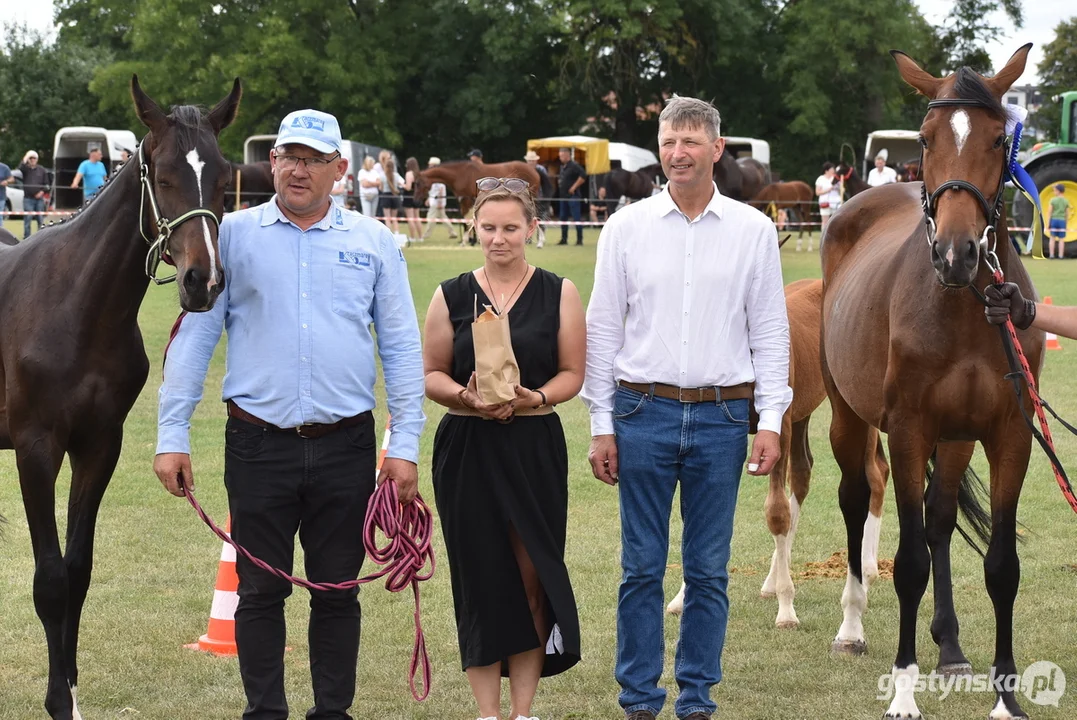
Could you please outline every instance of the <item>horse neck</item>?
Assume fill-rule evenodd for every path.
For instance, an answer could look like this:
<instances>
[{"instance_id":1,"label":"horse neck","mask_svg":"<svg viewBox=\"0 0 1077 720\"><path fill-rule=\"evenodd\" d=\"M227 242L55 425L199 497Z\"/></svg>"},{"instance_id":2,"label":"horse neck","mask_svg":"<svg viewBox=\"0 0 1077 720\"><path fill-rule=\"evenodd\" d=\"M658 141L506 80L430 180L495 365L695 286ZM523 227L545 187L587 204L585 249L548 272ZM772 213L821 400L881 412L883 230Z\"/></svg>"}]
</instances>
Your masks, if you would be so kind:
<instances>
[{"instance_id":1,"label":"horse neck","mask_svg":"<svg viewBox=\"0 0 1077 720\"><path fill-rule=\"evenodd\" d=\"M131 161L124 166L86 207L70 223L69 231L75 236L68 255L76 266L67 268L77 290L84 292L87 299L93 298L93 304L99 317L137 316L139 307L148 287L148 279L145 273L145 260L148 247L139 230L140 212L140 181L137 161Z\"/></svg>"}]
</instances>

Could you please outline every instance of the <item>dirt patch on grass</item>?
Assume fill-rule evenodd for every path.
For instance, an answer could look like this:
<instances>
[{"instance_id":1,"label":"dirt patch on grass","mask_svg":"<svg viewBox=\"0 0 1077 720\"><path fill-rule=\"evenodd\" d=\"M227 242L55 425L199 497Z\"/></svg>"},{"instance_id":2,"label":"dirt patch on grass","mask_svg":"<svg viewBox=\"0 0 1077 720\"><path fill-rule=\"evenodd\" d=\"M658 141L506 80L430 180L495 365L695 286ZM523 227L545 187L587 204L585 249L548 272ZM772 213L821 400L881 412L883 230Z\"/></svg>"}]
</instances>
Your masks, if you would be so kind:
<instances>
[{"instance_id":1,"label":"dirt patch on grass","mask_svg":"<svg viewBox=\"0 0 1077 720\"><path fill-rule=\"evenodd\" d=\"M822 561L808 562L803 565L804 569L793 573L794 580L817 579L845 579L847 572L847 554L845 549L833 553L828 559ZM893 559L880 559L878 562L880 578L893 579Z\"/></svg>"}]
</instances>

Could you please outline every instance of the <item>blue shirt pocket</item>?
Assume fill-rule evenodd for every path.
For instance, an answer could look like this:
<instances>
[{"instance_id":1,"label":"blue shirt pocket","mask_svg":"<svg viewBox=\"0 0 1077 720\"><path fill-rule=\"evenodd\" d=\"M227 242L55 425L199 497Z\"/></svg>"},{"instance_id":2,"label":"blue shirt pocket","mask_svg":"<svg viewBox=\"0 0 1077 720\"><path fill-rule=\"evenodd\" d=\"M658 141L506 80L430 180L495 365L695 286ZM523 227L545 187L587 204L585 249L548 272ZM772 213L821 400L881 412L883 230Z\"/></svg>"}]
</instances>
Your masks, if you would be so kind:
<instances>
[{"instance_id":1,"label":"blue shirt pocket","mask_svg":"<svg viewBox=\"0 0 1077 720\"><path fill-rule=\"evenodd\" d=\"M332 268L332 306L333 312L348 319L368 324L373 320L371 314L375 275L368 267L357 265L344 265Z\"/></svg>"}]
</instances>

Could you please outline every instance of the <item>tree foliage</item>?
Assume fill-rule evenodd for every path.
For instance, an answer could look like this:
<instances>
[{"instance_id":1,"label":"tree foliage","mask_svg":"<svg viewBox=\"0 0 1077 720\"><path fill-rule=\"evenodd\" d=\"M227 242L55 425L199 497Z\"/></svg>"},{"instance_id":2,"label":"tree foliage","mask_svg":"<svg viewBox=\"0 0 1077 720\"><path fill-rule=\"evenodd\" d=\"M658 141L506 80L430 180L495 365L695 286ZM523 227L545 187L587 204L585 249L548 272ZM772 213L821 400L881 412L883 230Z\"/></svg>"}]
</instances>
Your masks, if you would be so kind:
<instances>
[{"instance_id":1,"label":"tree foliage","mask_svg":"<svg viewBox=\"0 0 1077 720\"><path fill-rule=\"evenodd\" d=\"M991 60L985 46L1004 35L1004 29L994 24L992 17L1000 8L1017 30L1023 26L1023 13L1021 0L954 0L949 17L944 23L939 34L940 45L945 57L943 66L951 72L965 65L983 74L989 74L992 69Z\"/></svg>"},{"instance_id":2,"label":"tree foliage","mask_svg":"<svg viewBox=\"0 0 1077 720\"><path fill-rule=\"evenodd\" d=\"M87 88L96 70L109 62L109 56L74 43L51 44L45 36L24 26L8 28L6 41L0 52L0 156L9 164L17 163L29 148L37 150L44 165L51 162L55 130L68 124L109 125L117 121L115 116L97 109L93 100L87 97Z\"/></svg>"},{"instance_id":3,"label":"tree foliage","mask_svg":"<svg viewBox=\"0 0 1077 720\"><path fill-rule=\"evenodd\" d=\"M713 99L723 114L723 133L764 138L772 144L772 167L784 177L813 177L820 161L861 153L865 135L874 129L918 127L925 103L901 82L888 50L902 48L932 73L973 58L994 31L985 18L1000 7L1020 22L1021 0L957 0L951 17L939 28L929 27L912 0L396 0L156 0L57 0L58 41L30 45L44 68L67 68L42 79L0 83L0 94L31 84L46 88L54 115L37 114L15 97L2 106L34 119L40 147L63 125L101 123L143 132L134 115L128 92L129 77L137 72L146 90L163 104L217 102L237 75L243 79L244 96L237 122L220 138L226 154L238 160L246 136L274 131L280 118L293 108L316 107L336 114L347 138L395 148L400 156L461 158L470 147L480 147L492 161L523 156L528 138L584 132L656 149L657 113L673 93ZM29 140L5 135L3 142L23 148ZM4 61L22 48L5 48Z\"/></svg>"},{"instance_id":4,"label":"tree foliage","mask_svg":"<svg viewBox=\"0 0 1077 720\"><path fill-rule=\"evenodd\" d=\"M1043 103L1035 118L1036 127L1046 132L1048 139L1056 142L1059 138L1061 119L1061 103L1051 99L1063 92L1077 90L1077 16L1056 25L1054 39L1043 47L1044 56L1037 68L1041 79L1041 92L1043 96Z\"/></svg>"}]
</instances>

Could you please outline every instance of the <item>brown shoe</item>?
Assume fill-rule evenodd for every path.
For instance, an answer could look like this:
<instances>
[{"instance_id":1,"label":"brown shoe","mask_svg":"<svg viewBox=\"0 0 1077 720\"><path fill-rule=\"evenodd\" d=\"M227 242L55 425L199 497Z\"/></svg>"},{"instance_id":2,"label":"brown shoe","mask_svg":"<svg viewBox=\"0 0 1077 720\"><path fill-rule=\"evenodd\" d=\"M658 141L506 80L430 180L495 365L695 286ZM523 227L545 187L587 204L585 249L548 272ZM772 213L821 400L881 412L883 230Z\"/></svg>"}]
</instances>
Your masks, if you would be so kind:
<instances>
[{"instance_id":1,"label":"brown shoe","mask_svg":"<svg viewBox=\"0 0 1077 720\"><path fill-rule=\"evenodd\" d=\"M648 710L639 710L631 713L626 716L626 720L656 720L656 715Z\"/></svg>"}]
</instances>

